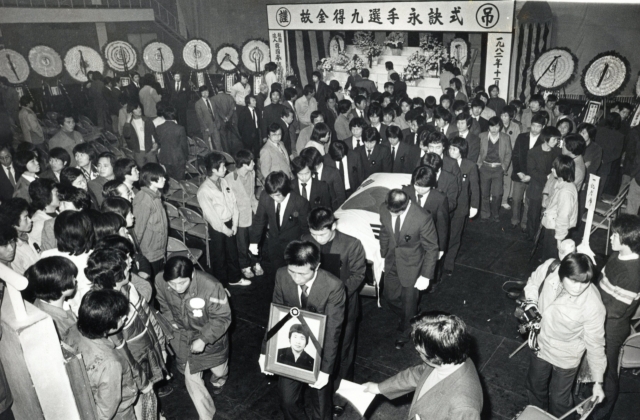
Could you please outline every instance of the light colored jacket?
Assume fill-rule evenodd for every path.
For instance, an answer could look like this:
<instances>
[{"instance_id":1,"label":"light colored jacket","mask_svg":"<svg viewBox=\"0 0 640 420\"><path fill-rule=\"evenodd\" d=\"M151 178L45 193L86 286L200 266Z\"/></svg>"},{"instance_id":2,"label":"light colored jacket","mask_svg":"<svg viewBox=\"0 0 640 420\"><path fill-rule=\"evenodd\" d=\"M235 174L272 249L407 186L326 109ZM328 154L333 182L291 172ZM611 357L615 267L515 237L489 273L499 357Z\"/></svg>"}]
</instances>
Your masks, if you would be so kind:
<instances>
[{"instance_id":1,"label":"light colored jacket","mask_svg":"<svg viewBox=\"0 0 640 420\"><path fill-rule=\"evenodd\" d=\"M215 231L219 232L223 232L223 226L225 222L232 220L234 226L238 226L239 212L235 196L224 177L220 179L220 190L210 178L207 178L198 189L197 195L197 199L202 211L203 216Z\"/></svg>"},{"instance_id":2,"label":"light colored jacket","mask_svg":"<svg viewBox=\"0 0 640 420\"><path fill-rule=\"evenodd\" d=\"M144 116L151 118L156 118L157 114L156 104L162 99L161 95L154 89L151 86L147 85L140 89L139 96L140 103L143 105Z\"/></svg>"},{"instance_id":3,"label":"light colored jacket","mask_svg":"<svg viewBox=\"0 0 640 420\"><path fill-rule=\"evenodd\" d=\"M238 227L247 228L252 225L253 214L256 212L258 204L258 200L255 195L255 171L250 171L243 177L239 176L237 171L229 172L224 178L235 196L237 206L239 215L238 222Z\"/></svg>"},{"instance_id":4,"label":"light colored jacket","mask_svg":"<svg viewBox=\"0 0 640 420\"><path fill-rule=\"evenodd\" d=\"M23 133L24 141L34 144L40 144L44 142L44 137L42 128L39 123L36 115L32 109L25 107L21 107L19 114L19 119L21 128Z\"/></svg>"},{"instance_id":5,"label":"light colored jacket","mask_svg":"<svg viewBox=\"0 0 640 420\"><path fill-rule=\"evenodd\" d=\"M292 175L290 167L289 157L284 145L281 141L276 145L268 140L264 145L260 151L260 171L263 177L267 177L271 172L278 171L283 171L291 179Z\"/></svg>"},{"instance_id":6,"label":"light colored jacket","mask_svg":"<svg viewBox=\"0 0 640 420\"><path fill-rule=\"evenodd\" d=\"M560 182L551 175L544 189L543 194L543 201L545 195L548 195L548 201L543 215L542 224L546 229L555 229L555 239L562 240L567 237L569 229L576 226L578 213L578 195L576 187L573 183L565 182Z\"/></svg>"},{"instance_id":7,"label":"light colored jacket","mask_svg":"<svg viewBox=\"0 0 640 420\"><path fill-rule=\"evenodd\" d=\"M316 111L318 109L318 105L316 99L312 97L309 101L305 96L302 96L296 100L295 105L295 110L302 129L311 124L310 116L312 112Z\"/></svg>"},{"instance_id":8,"label":"light colored jacket","mask_svg":"<svg viewBox=\"0 0 640 420\"><path fill-rule=\"evenodd\" d=\"M512 148L510 137L507 134L500 132L498 141L499 145L499 156L502 167L505 173L507 172L511 164ZM484 132L480 134L480 151L477 162L478 168L481 168L486 158L488 150L489 136L489 132Z\"/></svg>"},{"instance_id":9,"label":"light colored jacket","mask_svg":"<svg viewBox=\"0 0 640 420\"><path fill-rule=\"evenodd\" d=\"M570 295L564 291L558 273L559 267L546 277L549 266L555 260L549 259L538 267L531 275L524 290L527 300L536 303L542 316L541 327L538 339L540 350L537 356L553 365L563 369L570 369L575 368L579 365L585 350L593 381L602 382L606 366L604 328L606 311L596 286L592 284L580 295L576 297ZM544 280L544 285L540 294L538 294L539 288Z\"/></svg>"},{"instance_id":10,"label":"light colored jacket","mask_svg":"<svg viewBox=\"0 0 640 420\"><path fill-rule=\"evenodd\" d=\"M155 192L144 186L135 196L133 200L133 212L136 222L134 228L134 232L139 241L141 252L151 263L165 258L168 239L168 221L165 209L162 203L160 192Z\"/></svg>"}]
</instances>

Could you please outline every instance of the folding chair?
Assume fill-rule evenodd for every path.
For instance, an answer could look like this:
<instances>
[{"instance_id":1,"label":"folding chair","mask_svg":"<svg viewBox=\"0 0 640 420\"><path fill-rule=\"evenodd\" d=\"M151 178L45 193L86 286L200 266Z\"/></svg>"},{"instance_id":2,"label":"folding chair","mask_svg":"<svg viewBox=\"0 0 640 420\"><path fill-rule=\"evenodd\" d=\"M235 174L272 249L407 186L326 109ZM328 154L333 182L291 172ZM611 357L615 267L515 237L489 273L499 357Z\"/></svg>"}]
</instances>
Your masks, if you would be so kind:
<instances>
[{"instance_id":1,"label":"folding chair","mask_svg":"<svg viewBox=\"0 0 640 420\"><path fill-rule=\"evenodd\" d=\"M100 154L106 152L110 152L110 150L106 147L99 141L97 139L92 142L91 143L98 154Z\"/></svg>"},{"instance_id":2,"label":"folding chair","mask_svg":"<svg viewBox=\"0 0 640 420\"><path fill-rule=\"evenodd\" d=\"M168 179L169 184L167 193L165 195L165 199L171 201L176 202L183 206L185 205L186 197L184 190L181 184L173 178Z\"/></svg>"},{"instance_id":3,"label":"folding chair","mask_svg":"<svg viewBox=\"0 0 640 420\"><path fill-rule=\"evenodd\" d=\"M563 420L569 418L570 415L579 410L582 410L579 420L583 420L587 419L597 404L591 402L590 398L585 400L559 418L552 415L537 407L530 405L525 408L514 420Z\"/></svg>"},{"instance_id":4,"label":"folding chair","mask_svg":"<svg viewBox=\"0 0 640 420\"><path fill-rule=\"evenodd\" d=\"M208 224L201 214L194 210L184 207L180 207L179 210L185 220L193 226L189 229L187 229L187 233L193 236L204 240L206 247L206 257L207 265L210 269L211 265L209 247Z\"/></svg>"},{"instance_id":5,"label":"folding chair","mask_svg":"<svg viewBox=\"0 0 640 420\"><path fill-rule=\"evenodd\" d=\"M210 152L211 151L209 147L206 142L202 139L194 136L193 139L196 145L196 156L204 156Z\"/></svg>"},{"instance_id":6,"label":"folding chair","mask_svg":"<svg viewBox=\"0 0 640 420\"><path fill-rule=\"evenodd\" d=\"M192 182L185 180L180 182L181 187L182 186L185 196L186 196L184 201L185 205L189 205L200 209L200 205L197 200L197 194L199 187Z\"/></svg>"},{"instance_id":7,"label":"folding chair","mask_svg":"<svg viewBox=\"0 0 640 420\"><path fill-rule=\"evenodd\" d=\"M202 271L205 271L199 262L199 259L202 255L203 251L199 249L191 248L187 247L184 243L177 239L169 236L167 247L167 259L176 256L184 256L190 259L193 263L198 265Z\"/></svg>"},{"instance_id":8,"label":"folding chair","mask_svg":"<svg viewBox=\"0 0 640 420\"><path fill-rule=\"evenodd\" d=\"M192 228L193 224L186 221L186 220L180 212L177 207L172 204L165 201L164 204L167 214L169 220L169 224L170 228L174 229L181 232L183 240L186 242L186 238L185 234L187 230Z\"/></svg>"},{"instance_id":9,"label":"folding chair","mask_svg":"<svg viewBox=\"0 0 640 420\"><path fill-rule=\"evenodd\" d=\"M113 153L116 157L118 159L125 158L126 156L122 150L117 147L113 145L108 145L107 147L111 153Z\"/></svg>"},{"instance_id":10,"label":"folding chair","mask_svg":"<svg viewBox=\"0 0 640 420\"><path fill-rule=\"evenodd\" d=\"M87 117L83 115L80 115L78 118L78 123L89 127L90 128L94 127L94 126L91 120Z\"/></svg>"},{"instance_id":11,"label":"folding chair","mask_svg":"<svg viewBox=\"0 0 640 420\"><path fill-rule=\"evenodd\" d=\"M612 222L617 216L629 190L629 186L626 186L612 201L610 206L603 202L598 202L596 205L596 209L594 213L593 223L591 233L592 234L598 229L607 229L607 238L610 236L610 233ZM606 243L606 254L608 254L609 241L607 239ZM582 220L586 223L587 212L584 213Z\"/></svg>"},{"instance_id":12,"label":"folding chair","mask_svg":"<svg viewBox=\"0 0 640 420\"><path fill-rule=\"evenodd\" d=\"M111 131L105 130L104 133L103 133L107 141L112 145L117 145L119 144L119 140L117 136L113 133Z\"/></svg>"},{"instance_id":13,"label":"folding chair","mask_svg":"<svg viewBox=\"0 0 640 420\"><path fill-rule=\"evenodd\" d=\"M632 374L637 375L640 373L640 333L634 333L626 339L620 351L618 367L618 376L621 368L630 369L635 369Z\"/></svg>"}]
</instances>

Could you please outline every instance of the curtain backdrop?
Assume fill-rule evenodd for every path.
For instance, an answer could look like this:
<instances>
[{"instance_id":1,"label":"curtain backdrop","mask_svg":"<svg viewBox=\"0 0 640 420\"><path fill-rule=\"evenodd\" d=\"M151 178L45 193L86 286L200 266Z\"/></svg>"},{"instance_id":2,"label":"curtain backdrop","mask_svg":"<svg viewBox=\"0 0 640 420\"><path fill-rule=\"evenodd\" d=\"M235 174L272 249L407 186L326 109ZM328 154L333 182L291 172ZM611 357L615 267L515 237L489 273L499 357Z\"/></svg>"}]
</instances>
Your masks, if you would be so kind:
<instances>
[{"instance_id":1,"label":"curtain backdrop","mask_svg":"<svg viewBox=\"0 0 640 420\"><path fill-rule=\"evenodd\" d=\"M329 31L286 31L288 43L289 61L291 67L294 73L299 76L299 80L302 86L312 82L312 73L316 68L315 63L319 60L328 56L329 49L330 35Z\"/></svg>"}]
</instances>

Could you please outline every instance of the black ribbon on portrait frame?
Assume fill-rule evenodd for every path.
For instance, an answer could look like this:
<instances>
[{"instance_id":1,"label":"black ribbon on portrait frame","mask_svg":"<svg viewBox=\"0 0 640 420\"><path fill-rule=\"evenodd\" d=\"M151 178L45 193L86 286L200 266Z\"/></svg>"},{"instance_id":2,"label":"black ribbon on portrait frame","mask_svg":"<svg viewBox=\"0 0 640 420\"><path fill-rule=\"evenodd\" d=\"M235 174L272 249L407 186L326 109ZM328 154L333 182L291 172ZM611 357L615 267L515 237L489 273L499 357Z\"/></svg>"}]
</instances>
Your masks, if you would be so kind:
<instances>
[{"instance_id":1,"label":"black ribbon on portrait frame","mask_svg":"<svg viewBox=\"0 0 640 420\"><path fill-rule=\"evenodd\" d=\"M293 318L298 318L301 324L306 328L309 333L309 336L318 354L322 354L322 348L319 342L307 323L300 309L296 307L292 307L287 315L275 324L271 329L266 332L265 337L265 342L267 342L276 335L279 331L287 322Z\"/></svg>"}]
</instances>

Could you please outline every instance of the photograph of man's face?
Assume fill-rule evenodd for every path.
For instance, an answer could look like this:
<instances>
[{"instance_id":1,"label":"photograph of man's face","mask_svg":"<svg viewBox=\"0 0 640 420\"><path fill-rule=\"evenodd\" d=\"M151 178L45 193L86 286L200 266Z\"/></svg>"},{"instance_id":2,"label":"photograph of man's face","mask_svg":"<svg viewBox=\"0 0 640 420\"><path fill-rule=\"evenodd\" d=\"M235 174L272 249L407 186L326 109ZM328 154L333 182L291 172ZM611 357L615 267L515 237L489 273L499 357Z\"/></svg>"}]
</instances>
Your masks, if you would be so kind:
<instances>
[{"instance_id":1,"label":"photograph of man's face","mask_svg":"<svg viewBox=\"0 0 640 420\"><path fill-rule=\"evenodd\" d=\"M309 371L313 371L315 360L316 351L310 339L310 332L308 328L304 326L296 320L292 320L289 324L284 326L281 330L278 339L278 352L276 362L282 364L292 367Z\"/></svg>"},{"instance_id":2,"label":"photograph of man's face","mask_svg":"<svg viewBox=\"0 0 640 420\"><path fill-rule=\"evenodd\" d=\"M291 334L290 341L291 347L293 351L299 353L303 351L306 346L307 342L307 339L305 335L300 333L294 332Z\"/></svg>"}]
</instances>

